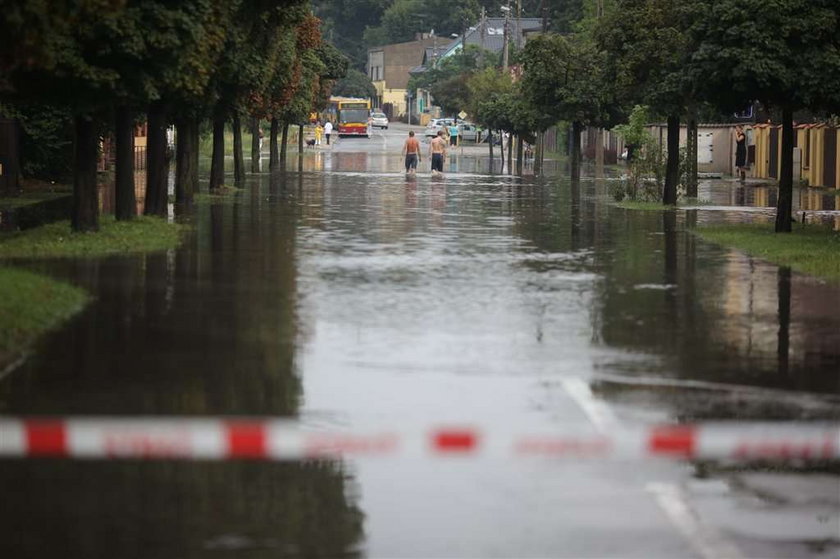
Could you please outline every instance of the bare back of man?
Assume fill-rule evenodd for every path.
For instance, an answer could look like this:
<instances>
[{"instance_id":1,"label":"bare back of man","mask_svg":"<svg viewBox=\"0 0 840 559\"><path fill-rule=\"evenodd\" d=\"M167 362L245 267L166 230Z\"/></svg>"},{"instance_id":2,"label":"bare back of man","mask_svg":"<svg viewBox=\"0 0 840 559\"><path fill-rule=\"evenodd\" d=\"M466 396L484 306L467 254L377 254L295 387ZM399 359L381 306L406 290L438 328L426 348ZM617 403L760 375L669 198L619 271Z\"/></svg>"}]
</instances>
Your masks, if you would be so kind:
<instances>
[{"instance_id":1,"label":"bare back of man","mask_svg":"<svg viewBox=\"0 0 840 559\"><path fill-rule=\"evenodd\" d=\"M447 144L443 137L443 131L438 131L437 136L431 140L429 149L430 153L432 173L443 173L443 165L447 148Z\"/></svg>"},{"instance_id":2,"label":"bare back of man","mask_svg":"<svg viewBox=\"0 0 840 559\"><path fill-rule=\"evenodd\" d=\"M410 130L409 136L406 140L403 147L403 154L405 157L405 165L406 173L410 174L414 174L420 158L420 145L418 140L414 136L414 132Z\"/></svg>"}]
</instances>

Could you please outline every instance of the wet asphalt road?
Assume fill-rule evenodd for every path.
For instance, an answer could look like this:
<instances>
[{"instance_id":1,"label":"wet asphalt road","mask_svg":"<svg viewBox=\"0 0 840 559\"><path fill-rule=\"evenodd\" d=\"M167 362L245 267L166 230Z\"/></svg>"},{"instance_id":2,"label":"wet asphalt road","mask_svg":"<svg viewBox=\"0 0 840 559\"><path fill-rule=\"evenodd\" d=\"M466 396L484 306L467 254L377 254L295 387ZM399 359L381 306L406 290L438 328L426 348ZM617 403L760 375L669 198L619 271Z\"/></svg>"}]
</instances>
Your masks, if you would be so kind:
<instances>
[{"instance_id":1,"label":"wet asphalt road","mask_svg":"<svg viewBox=\"0 0 840 559\"><path fill-rule=\"evenodd\" d=\"M5 414L252 415L292 416L311 426L349 428L396 426L407 431L445 423L475 423L487 429L573 429L588 434L647 423L717 419L838 419L840 396L840 289L702 243L685 230L698 222L768 218L764 212L721 208L672 213L627 212L609 205L609 181L584 180L577 186L562 179L563 164L551 163L555 178L488 175L489 163L475 148L453 153L444 179L431 178L426 156L416 179L404 177L399 151L407 129L397 124L369 139L347 138L328 148L307 149L299 170L251 176L247 188L227 201L200 204L183 218L195 226L183 247L164 255L30 264L88 288L98 299L85 313L45 340L31 360L0 382L0 412ZM402 457L294 464L1 462L0 553L5 557L794 557L835 557L840 550L840 478L830 472L718 470L687 463L413 458ZM731 182L706 183L701 195L719 205L739 198Z\"/></svg>"}]
</instances>

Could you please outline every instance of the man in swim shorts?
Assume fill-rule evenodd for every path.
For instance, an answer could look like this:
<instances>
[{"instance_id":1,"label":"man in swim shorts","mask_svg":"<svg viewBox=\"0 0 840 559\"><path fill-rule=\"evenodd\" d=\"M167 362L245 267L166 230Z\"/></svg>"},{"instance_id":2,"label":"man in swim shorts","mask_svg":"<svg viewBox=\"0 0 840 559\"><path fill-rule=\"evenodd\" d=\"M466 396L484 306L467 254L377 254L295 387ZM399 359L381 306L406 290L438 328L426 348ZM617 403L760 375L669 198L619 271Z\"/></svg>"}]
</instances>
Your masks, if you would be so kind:
<instances>
[{"instance_id":1,"label":"man in swim shorts","mask_svg":"<svg viewBox=\"0 0 840 559\"><path fill-rule=\"evenodd\" d=\"M405 165L406 173L415 174L420 157L420 145L418 140L414 137L415 135L414 131L409 131L409 136L404 143L403 154L405 157Z\"/></svg>"},{"instance_id":2,"label":"man in swim shorts","mask_svg":"<svg viewBox=\"0 0 840 559\"><path fill-rule=\"evenodd\" d=\"M431 158L431 165L432 173L443 173L443 165L447 148L447 143L443 137L443 131L439 130L436 137L431 140L429 149Z\"/></svg>"}]
</instances>

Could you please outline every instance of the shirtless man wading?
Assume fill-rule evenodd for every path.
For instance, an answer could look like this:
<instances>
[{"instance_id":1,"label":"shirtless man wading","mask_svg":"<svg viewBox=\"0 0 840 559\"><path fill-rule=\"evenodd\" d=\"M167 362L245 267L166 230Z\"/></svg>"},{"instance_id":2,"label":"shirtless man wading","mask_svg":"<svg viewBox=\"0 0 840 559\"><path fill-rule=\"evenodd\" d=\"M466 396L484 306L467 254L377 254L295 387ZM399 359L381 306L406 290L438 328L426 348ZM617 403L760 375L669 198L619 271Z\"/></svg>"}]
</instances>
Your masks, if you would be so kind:
<instances>
[{"instance_id":1,"label":"shirtless man wading","mask_svg":"<svg viewBox=\"0 0 840 559\"><path fill-rule=\"evenodd\" d=\"M430 143L431 168L433 174L438 173L443 173L443 165L447 148L447 144L443 137L443 131L439 130L436 137L433 138Z\"/></svg>"},{"instance_id":2,"label":"shirtless man wading","mask_svg":"<svg viewBox=\"0 0 840 559\"><path fill-rule=\"evenodd\" d=\"M413 174L415 173L420 156L420 146L419 142L415 137L414 131L410 131L409 136L406 140L403 149L403 153L405 157L405 163L406 173Z\"/></svg>"}]
</instances>

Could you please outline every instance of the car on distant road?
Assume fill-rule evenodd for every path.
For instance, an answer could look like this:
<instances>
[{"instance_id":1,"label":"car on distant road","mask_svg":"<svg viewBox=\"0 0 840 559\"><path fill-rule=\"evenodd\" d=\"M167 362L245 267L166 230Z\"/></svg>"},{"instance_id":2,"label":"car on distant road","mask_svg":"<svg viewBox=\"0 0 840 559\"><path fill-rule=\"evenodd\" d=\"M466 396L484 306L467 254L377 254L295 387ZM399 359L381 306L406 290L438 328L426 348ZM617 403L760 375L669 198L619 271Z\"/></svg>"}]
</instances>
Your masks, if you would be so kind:
<instances>
[{"instance_id":1,"label":"car on distant road","mask_svg":"<svg viewBox=\"0 0 840 559\"><path fill-rule=\"evenodd\" d=\"M477 138L477 128L475 124L468 122L462 122L458 124L458 132L460 141L470 141L475 142Z\"/></svg>"},{"instance_id":2,"label":"car on distant road","mask_svg":"<svg viewBox=\"0 0 840 559\"><path fill-rule=\"evenodd\" d=\"M372 112L370 120L371 127L376 127L384 129L388 129L389 125L389 120L387 116L383 113L379 112Z\"/></svg>"},{"instance_id":3,"label":"car on distant road","mask_svg":"<svg viewBox=\"0 0 840 559\"><path fill-rule=\"evenodd\" d=\"M437 132L443 128L443 126L451 126L455 121L451 118L439 118L435 119L432 119L428 124L425 130L425 137L433 137L437 135Z\"/></svg>"}]
</instances>

